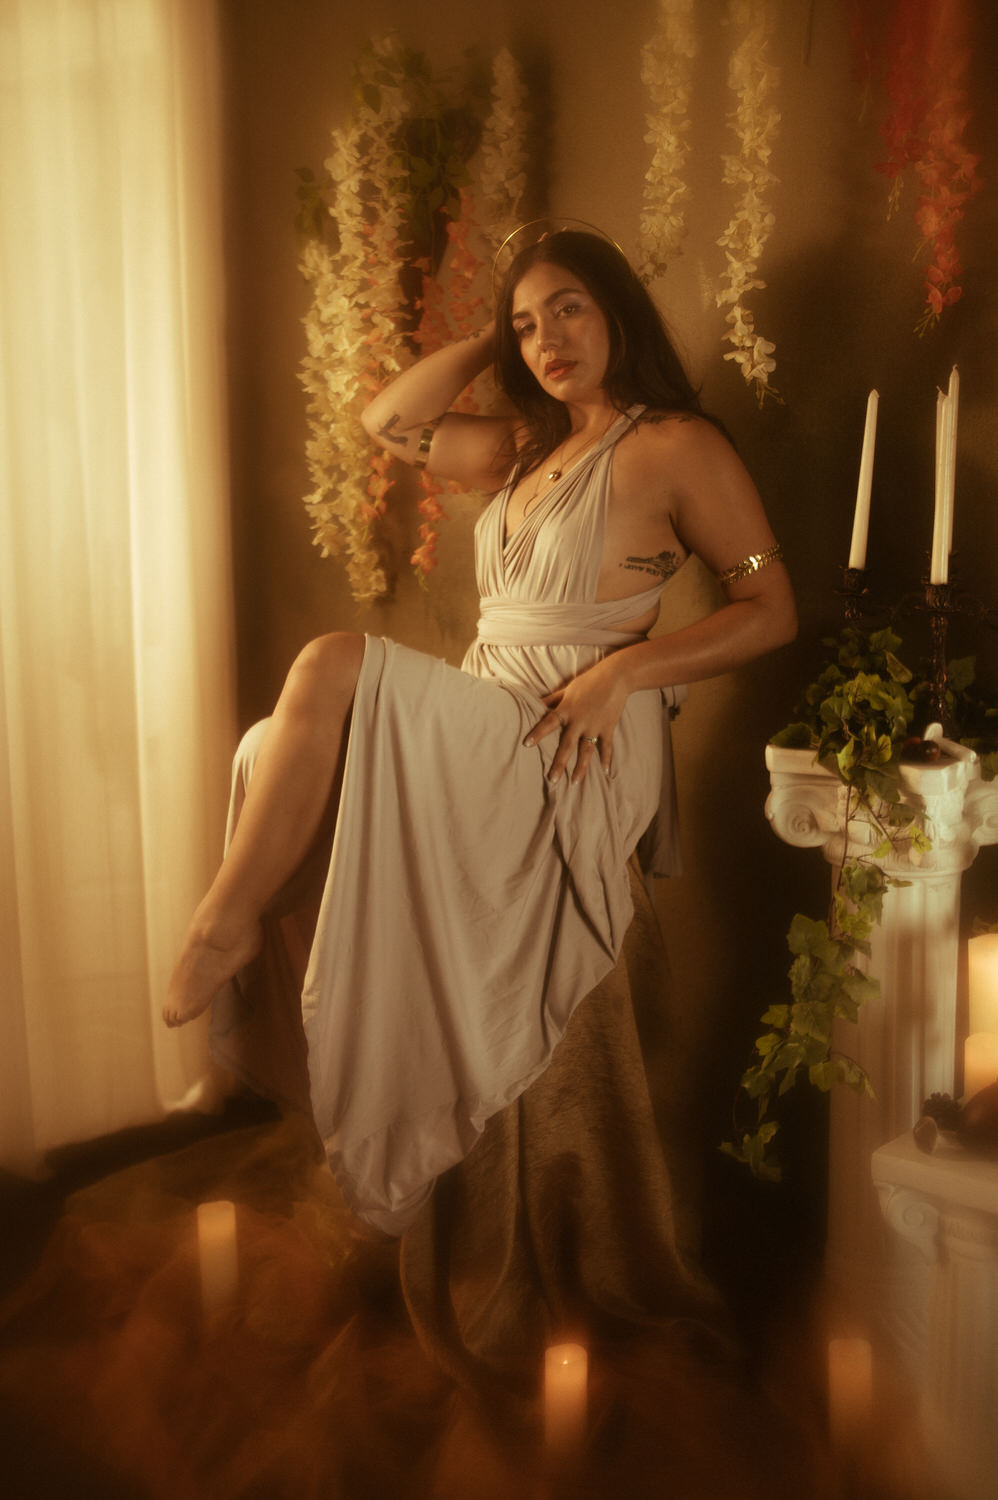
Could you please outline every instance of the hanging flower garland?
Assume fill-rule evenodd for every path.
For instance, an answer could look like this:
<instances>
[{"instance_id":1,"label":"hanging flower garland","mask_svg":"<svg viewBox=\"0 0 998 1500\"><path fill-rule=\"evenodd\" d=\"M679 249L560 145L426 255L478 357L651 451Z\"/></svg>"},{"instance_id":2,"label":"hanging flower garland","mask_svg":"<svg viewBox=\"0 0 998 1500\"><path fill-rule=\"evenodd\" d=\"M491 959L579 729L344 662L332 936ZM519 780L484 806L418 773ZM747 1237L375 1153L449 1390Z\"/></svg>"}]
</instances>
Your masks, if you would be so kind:
<instances>
[{"instance_id":1,"label":"hanging flower garland","mask_svg":"<svg viewBox=\"0 0 998 1500\"><path fill-rule=\"evenodd\" d=\"M392 36L366 44L355 71L353 116L346 126L334 132L323 184L308 169L300 172L298 225L305 238L299 266L313 294L304 322L308 350L299 375L306 392L309 432L305 450L313 487L305 502L322 555L344 557L353 596L361 603L383 596L389 586L375 528L400 470L390 451L373 449L358 420L363 403L413 357L471 330L480 315L491 249L505 236L507 219L516 214L526 179L525 95L513 57L505 48L496 58L491 112L481 138L479 194L485 209L480 223L464 165L478 137L471 109L446 104L423 59ZM425 474L422 479L420 542L411 560L421 579L434 565L443 486ZM459 406L477 410L474 394L463 393ZM449 264L441 270L442 242L449 247Z\"/></svg>"},{"instance_id":2,"label":"hanging flower garland","mask_svg":"<svg viewBox=\"0 0 998 1500\"><path fill-rule=\"evenodd\" d=\"M717 243L724 249L727 265L722 279L728 283L716 296L717 306L726 306L728 330L723 339L734 347L724 358L735 362L762 407L767 397L782 400L768 380L775 367L774 345L756 333L753 315L745 303L749 294L766 286L756 271L775 219L766 199L776 180L769 166L781 116L771 101L780 73L769 61L769 46L774 17L769 0L730 0L726 22L744 34L730 56L728 83L738 102L727 118L738 139L739 151L723 155L723 181L738 190L737 209Z\"/></svg>"},{"instance_id":3,"label":"hanging flower garland","mask_svg":"<svg viewBox=\"0 0 998 1500\"><path fill-rule=\"evenodd\" d=\"M392 154L408 110L404 59L394 37L369 43L357 67L355 114L349 125L332 133L332 150L325 164L332 186L331 214L338 240L333 251L319 238L307 239L299 265L313 295L304 321L308 351L299 375L306 392L310 433L305 450L313 487L305 502L322 556L344 556L353 597L364 603L387 592L386 575L372 527L384 510L392 456L375 454L358 420L359 409L387 376L400 370L403 351L400 271L405 244L405 199Z\"/></svg>"},{"instance_id":4,"label":"hanging flower garland","mask_svg":"<svg viewBox=\"0 0 998 1500\"><path fill-rule=\"evenodd\" d=\"M469 335L479 323L486 303L485 286L490 259L519 219L520 202L526 186L527 140L526 94L514 56L504 47L494 57L491 108L483 129L480 148L475 159L477 187L462 187L459 194L460 212L447 225L450 253L446 269L448 295L433 276L424 272L421 325L418 337L422 351L427 353L450 339ZM419 544L410 560L421 580L437 565L438 523L447 517L439 500L447 488L458 489L456 485L446 486L425 472L421 477ZM454 409L469 412L479 411L481 404L473 387L461 393Z\"/></svg>"},{"instance_id":5,"label":"hanging flower garland","mask_svg":"<svg viewBox=\"0 0 998 1500\"><path fill-rule=\"evenodd\" d=\"M494 59L491 110L484 127L478 165L477 201L480 214L479 226L494 256L506 237L520 221L520 207L527 183L527 94L515 59L508 49L502 48Z\"/></svg>"},{"instance_id":6,"label":"hanging flower garland","mask_svg":"<svg viewBox=\"0 0 998 1500\"><path fill-rule=\"evenodd\" d=\"M641 78L654 109L646 115L645 142L652 147L652 159L645 177L640 225L638 274L647 283L664 274L687 232L685 205L691 193L684 174L690 146L692 79L697 43L693 17L695 0L658 0L658 30L641 51Z\"/></svg>"},{"instance_id":7,"label":"hanging flower garland","mask_svg":"<svg viewBox=\"0 0 998 1500\"><path fill-rule=\"evenodd\" d=\"M920 188L914 216L921 237L915 260L925 255L925 307L914 329L921 336L938 323L943 311L963 297L959 278L963 269L955 235L968 201L980 190L979 159L968 150L964 138L969 121L970 12L965 0L895 0L880 66L889 109L880 131L887 153L875 168L889 181L888 218L900 207L906 171L912 167ZM862 66L873 72L865 58L873 53L866 9L853 0L856 16L851 32L855 56L863 52Z\"/></svg>"},{"instance_id":8,"label":"hanging flower garland","mask_svg":"<svg viewBox=\"0 0 998 1500\"><path fill-rule=\"evenodd\" d=\"M934 63L935 83L925 121L926 148L914 165L922 188L914 217L929 250L925 274L926 306L915 330L920 336L937 324L945 307L954 305L964 294L958 279L964 269L956 244L956 228L964 216L965 205L983 186L977 171L980 158L970 153L963 140L970 114L968 90L969 56L967 10L962 0L937 0L929 51Z\"/></svg>"},{"instance_id":9,"label":"hanging flower garland","mask_svg":"<svg viewBox=\"0 0 998 1500\"><path fill-rule=\"evenodd\" d=\"M449 298L440 282L426 266L423 273L422 318L416 336L421 353L428 353L454 338L472 332L476 313L484 302L484 296L473 289L481 280L484 268L482 258L474 254L468 243L474 215L469 191L463 187L460 192L461 215L447 224L447 231L451 252L447 268ZM447 517L439 498L448 490L460 487L445 484L424 470L420 476L421 496L416 506L422 518L419 528L419 544L409 558L421 583L437 564L438 524ZM455 404L458 410L475 411L479 406L470 388L462 393Z\"/></svg>"},{"instance_id":10,"label":"hanging flower garland","mask_svg":"<svg viewBox=\"0 0 998 1500\"><path fill-rule=\"evenodd\" d=\"M925 79L929 0L909 0L895 6L889 26L884 82L889 102L889 111L879 130L887 151L885 158L876 164L876 169L888 180L888 217L892 217L899 207L906 167L920 155L922 130L926 112ZM858 25L854 32L854 46L863 34Z\"/></svg>"}]
</instances>

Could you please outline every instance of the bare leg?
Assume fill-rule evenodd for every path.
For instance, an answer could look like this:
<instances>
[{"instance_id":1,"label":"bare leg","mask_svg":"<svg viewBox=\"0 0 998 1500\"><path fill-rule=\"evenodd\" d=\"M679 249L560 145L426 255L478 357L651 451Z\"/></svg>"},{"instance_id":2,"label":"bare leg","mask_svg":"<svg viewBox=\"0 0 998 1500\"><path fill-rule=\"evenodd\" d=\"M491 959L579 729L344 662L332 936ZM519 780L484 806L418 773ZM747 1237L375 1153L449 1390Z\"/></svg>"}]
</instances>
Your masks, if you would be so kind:
<instances>
[{"instance_id":1,"label":"bare leg","mask_svg":"<svg viewBox=\"0 0 998 1500\"><path fill-rule=\"evenodd\" d=\"M219 989L258 952L261 940L261 913L313 846L336 786L356 684L364 653L364 636L337 633L314 640L300 654L289 673L259 753L233 838L221 867L194 916L170 982L163 1014L167 1026L179 1026L203 1012Z\"/></svg>"}]
</instances>

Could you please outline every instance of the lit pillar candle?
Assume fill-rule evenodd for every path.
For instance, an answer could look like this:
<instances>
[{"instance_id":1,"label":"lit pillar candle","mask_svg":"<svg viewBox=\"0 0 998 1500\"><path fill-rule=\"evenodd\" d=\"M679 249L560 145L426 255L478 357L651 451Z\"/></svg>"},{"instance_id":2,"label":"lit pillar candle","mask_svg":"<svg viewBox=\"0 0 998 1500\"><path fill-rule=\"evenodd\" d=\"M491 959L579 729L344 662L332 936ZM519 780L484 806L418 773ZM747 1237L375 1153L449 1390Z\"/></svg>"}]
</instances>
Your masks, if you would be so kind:
<instances>
[{"instance_id":1,"label":"lit pillar candle","mask_svg":"<svg viewBox=\"0 0 998 1500\"><path fill-rule=\"evenodd\" d=\"M998 1033L974 1033L967 1037L964 1048L964 1097L968 1099L998 1080Z\"/></svg>"},{"instance_id":2,"label":"lit pillar candle","mask_svg":"<svg viewBox=\"0 0 998 1500\"><path fill-rule=\"evenodd\" d=\"M235 1207L231 1201L223 1200L199 1204L197 1211L197 1221L202 1303L205 1313L215 1312L229 1305L235 1298L238 1282L238 1266Z\"/></svg>"},{"instance_id":3,"label":"lit pillar candle","mask_svg":"<svg viewBox=\"0 0 998 1500\"><path fill-rule=\"evenodd\" d=\"M879 396L877 390L869 392L867 407L848 566L852 569L864 569L866 565L867 546Z\"/></svg>"},{"instance_id":4,"label":"lit pillar candle","mask_svg":"<svg viewBox=\"0 0 998 1500\"><path fill-rule=\"evenodd\" d=\"M847 1446L856 1442L868 1430L872 1413L873 1377L871 1344L867 1339L852 1337L831 1339L828 1346L828 1400L830 1431L836 1444Z\"/></svg>"},{"instance_id":5,"label":"lit pillar candle","mask_svg":"<svg viewBox=\"0 0 998 1500\"><path fill-rule=\"evenodd\" d=\"M984 1032L998 1034L998 932L979 935L968 941L969 997L969 1031L973 1033Z\"/></svg>"},{"instance_id":6,"label":"lit pillar candle","mask_svg":"<svg viewBox=\"0 0 998 1500\"><path fill-rule=\"evenodd\" d=\"M545 1355L544 1399L545 1409L545 1440L549 1452L556 1456L565 1457L577 1451L581 1447L585 1434L587 1413L588 1361L587 1350L579 1344L563 1344L549 1347Z\"/></svg>"}]
</instances>

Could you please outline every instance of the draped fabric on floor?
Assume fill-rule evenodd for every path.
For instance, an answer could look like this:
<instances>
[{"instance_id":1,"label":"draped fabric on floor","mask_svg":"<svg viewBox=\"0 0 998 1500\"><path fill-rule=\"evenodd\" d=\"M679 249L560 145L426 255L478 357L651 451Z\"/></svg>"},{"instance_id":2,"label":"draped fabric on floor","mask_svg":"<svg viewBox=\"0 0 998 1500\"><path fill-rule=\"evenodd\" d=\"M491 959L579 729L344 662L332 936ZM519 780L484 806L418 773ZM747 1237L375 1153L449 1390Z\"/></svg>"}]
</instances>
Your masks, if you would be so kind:
<instances>
[{"instance_id":1,"label":"draped fabric on floor","mask_svg":"<svg viewBox=\"0 0 998 1500\"><path fill-rule=\"evenodd\" d=\"M574 1334L591 1346L591 1437L572 1496L679 1494L692 1497L824 1495L812 1448L813 1434L798 1429L744 1381L720 1323L715 1301L684 1253L690 1226L673 1201L659 1140L682 1122L669 1121L664 954L642 884L632 881L637 914L618 966L579 1007L547 1073L490 1123L468 1158L441 1178L433 1198L400 1243L362 1239L331 1178L310 1118L294 1110L118 1173L72 1197L39 1265L0 1311L0 1397L23 1469L9 1456L10 1500L41 1493L71 1474L76 1496L161 1500L424 1500L520 1500L543 1469L538 1388L544 1343ZM241 1286L235 1306L201 1325L193 1205L217 1197L237 1202ZM638 1041L652 1065L650 1090Z\"/></svg>"},{"instance_id":2,"label":"draped fabric on floor","mask_svg":"<svg viewBox=\"0 0 998 1500\"><path fill-rule=\"evenodd\" d=\"M688 1243L693 1236L692 1215L673 1193L662 1143L664 1135L672 1153L682 1148L681 1122L671 1119L669 1078L673 1054L668 1042L668 968L658 924L635 862L630 886L636 913L617 966L577 1009L547 1071L517 1101L487 1123L482 1138L465 1162L439 1180L432 1203L402 1241L402 1278L410 1314L426 1350L464 1383L503 1384L513 1392L536 1376L546 1343L598 1338L632 1326L691 1332L713 1322L717 1312L711 1290L697 1274ZM642 1057L642 1040L653 1063L654 1093Z\"/></svg>"},{"instance_id":3,"label":"draped fabric on floor","mask_svg":"<svg viewBox=\"0 0 998 1500\"><path fill-rule=\"evenodd\" d=\"M161 1117L163 1103L182 1095L205 1065L204 1028L168 1034L158 1016L173 954L218 856L234 727L226 476L215 11L212 0L4 0L0 14L0 849L0 1167L29 1173L47 1148Z\"/></svg>"}]
</instances>

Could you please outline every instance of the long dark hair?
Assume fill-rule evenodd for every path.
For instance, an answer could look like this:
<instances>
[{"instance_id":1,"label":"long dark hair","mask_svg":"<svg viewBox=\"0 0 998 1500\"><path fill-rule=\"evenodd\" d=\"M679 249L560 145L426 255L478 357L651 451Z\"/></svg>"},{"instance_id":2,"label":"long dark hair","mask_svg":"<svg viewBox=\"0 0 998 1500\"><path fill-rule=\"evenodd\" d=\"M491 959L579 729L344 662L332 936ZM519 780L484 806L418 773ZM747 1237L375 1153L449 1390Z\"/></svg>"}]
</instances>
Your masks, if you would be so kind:
<instances>
[{"instance_id":1,"label":"long dark hair","mask_svg":"<svg viewBox=\"0 0 998 1500\"><path fill-rule=\"evenodd\" d=\"M516 456L517 478L531 469L562 442L571 429L567 406L543 390L525 364L512 323L513 295L522 277L537 263L553 263L579 279L601 310L607 322L610 350L603 386L615 406L622 411L638 402L654 411L679 411L704 415L699 399L673 346L657 306L620 250L595 234L566 229L550 234L516 254L503 283L496 307L496 348L494 366L497 384L523 416L526 433Z\"/></svg>"}]
</instances>

